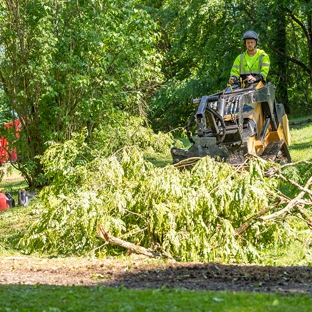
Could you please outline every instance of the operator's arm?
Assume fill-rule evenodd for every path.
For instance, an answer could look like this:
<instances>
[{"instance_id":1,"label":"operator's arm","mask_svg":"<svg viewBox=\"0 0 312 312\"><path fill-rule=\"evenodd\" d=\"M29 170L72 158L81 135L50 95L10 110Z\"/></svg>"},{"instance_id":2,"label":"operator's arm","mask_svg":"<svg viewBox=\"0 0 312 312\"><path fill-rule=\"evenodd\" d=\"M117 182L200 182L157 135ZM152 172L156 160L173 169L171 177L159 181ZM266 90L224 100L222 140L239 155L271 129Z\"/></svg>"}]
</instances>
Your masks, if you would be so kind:
<instances>
[{"instance_id":1,"label":"operator's arm","mask_svg":"<svg viewBox=\"0 0 312 312\"><path fill-rule=\"evenodd\" d=\"M260 68L260 73L263 78L264 82L265 81L269 72L270 66L270 60L269 56L265 53L263 56L261 70Z\"/></svg>"}]
</instances>

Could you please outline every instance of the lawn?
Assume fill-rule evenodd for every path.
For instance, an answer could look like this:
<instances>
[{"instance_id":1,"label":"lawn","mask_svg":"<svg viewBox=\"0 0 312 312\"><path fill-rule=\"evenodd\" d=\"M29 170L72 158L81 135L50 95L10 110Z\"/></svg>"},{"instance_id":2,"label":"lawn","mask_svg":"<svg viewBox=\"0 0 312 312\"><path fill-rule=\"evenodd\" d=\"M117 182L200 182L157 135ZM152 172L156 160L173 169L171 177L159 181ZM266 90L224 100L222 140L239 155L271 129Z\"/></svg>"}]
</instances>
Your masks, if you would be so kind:
<instances>
[{"instance_id":1,"label":"lawn","mask_svg":"<svg viewBox=\"0 0 312 312\"><path fill-rule=\"evenodd\" d=\"M307 160L312 161L312 122L304 122L307 120L311 120L311 115L310 117L298 118L291 120L290 119L291 134L292 140L291 145L289 148L291 155L293 163L294 162L302 160Z\"/></svg>"},{"instance_id":2,"label":"lawn","mask_svg":"<svg viewBox=\"0 0 312 312\"><path fill-rule=\"evenodd\" d=\"M54 312L63 311L73 311L77 312L92 311L114 311L119 312L126 311L145 312L149 311L166 312L178 311L189 312L261 312L265 311L278 312L307 312L311 311L312 300L311 296L305 295L283 295L273 294L216 292L190 291L178 289L136 290L128 290L122 287L118 289L106 288L101 286L93 287L63 287L38 285L36 286L0 286L0 311L29 311L33 312L48 311Z\"/></svg>"}]
</instances>

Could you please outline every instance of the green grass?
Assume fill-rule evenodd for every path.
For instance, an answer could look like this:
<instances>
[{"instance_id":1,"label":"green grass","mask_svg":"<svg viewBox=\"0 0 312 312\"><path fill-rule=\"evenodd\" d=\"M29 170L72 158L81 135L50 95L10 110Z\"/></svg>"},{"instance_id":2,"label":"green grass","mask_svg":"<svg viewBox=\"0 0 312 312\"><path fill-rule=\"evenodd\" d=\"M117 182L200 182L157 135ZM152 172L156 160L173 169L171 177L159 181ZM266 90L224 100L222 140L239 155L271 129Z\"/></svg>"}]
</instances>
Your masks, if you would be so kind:
<instances>
[{"instance_id":1,"label":"green grass","mask_svg":"<svg viewBox=\"0 0 312 312\"><path fill-rule=\"evenodd\" d=\"M312 161L312 123L304 123L295 125L295 123L301 122L312 118L312 116L306 116L308 117L303 117L290 120L290 127L292 140L291 144L289 148L293 163L302 160L307 160Z\"/></svg>"},{"instance_id":2,"label":"green grass","mask_svg":"<svg viewBox=\"0 0 312 312\"><path fill-rule=\"evenodd\" d=\"M22 234L25 229L25 225L30 222L32 217L36 217L31 208L32 207L29 206L25 207L16 207L8 209L4 211L0 211L0 256L11 256L20 255L19 251L15 249L15 244Z\"/></svg>"},{"instance_id":3,"label":"green grass","mask_svg":"<svg viewBox=\"0 0 312 312\"><path fill-rule=\"evenodd\" d=\"M180 311L231 312L260 312L267 311L300 312L311 311L312 301L312 297L307 295L291 295L251 293L247 294L242 292L235 293L223 292L190 291L179 289L141 290L128 290L122 287L118 289L106 288L101 286L93 287L79 287L73 286L69 287L37 285L35 286L0 286L0 311L73 311L77 312L82 311L128 311L143 312L152 311L165 312Z\"/></svg>"}]
</instances>

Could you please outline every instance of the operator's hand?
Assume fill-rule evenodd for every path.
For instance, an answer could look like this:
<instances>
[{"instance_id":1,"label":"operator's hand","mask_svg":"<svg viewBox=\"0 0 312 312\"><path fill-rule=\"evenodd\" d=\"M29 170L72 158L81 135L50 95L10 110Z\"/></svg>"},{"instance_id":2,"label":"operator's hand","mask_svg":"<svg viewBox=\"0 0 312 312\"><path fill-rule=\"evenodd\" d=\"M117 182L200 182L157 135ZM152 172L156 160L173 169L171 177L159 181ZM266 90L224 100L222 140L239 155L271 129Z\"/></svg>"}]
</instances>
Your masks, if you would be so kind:
<instances>
[{"instance_id":1,"label":"operator's hand","mask_svg":"<svg viewBox=\"0 0 312 312\"><path fill-rule=\"evenodd\" d=\"M237 81L237 77L233 76L232 75L229 79L229 84L233 84Z\"/></svg>"},{"instance_id":2,"label":"operator's hand","mask_svg":"<svg viewBox=\"0 0 312 312\"><path fill-rule=\"evenodd\" d=\"M257 80L254 76L250 75L246 78L246 81L250 82L248 83L253 83L257 81Z\"/></svg>"}]
</instances>

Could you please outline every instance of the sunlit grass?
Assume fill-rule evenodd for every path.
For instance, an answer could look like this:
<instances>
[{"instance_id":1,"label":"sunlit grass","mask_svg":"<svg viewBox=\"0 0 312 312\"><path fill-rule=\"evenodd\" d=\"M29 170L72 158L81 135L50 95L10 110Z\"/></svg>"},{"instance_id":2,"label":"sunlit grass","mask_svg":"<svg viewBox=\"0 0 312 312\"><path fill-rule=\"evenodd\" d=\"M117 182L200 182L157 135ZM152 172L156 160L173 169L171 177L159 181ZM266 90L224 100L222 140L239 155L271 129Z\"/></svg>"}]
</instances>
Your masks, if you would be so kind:
<instances>
[{"instance_id":1,"label":"sunlit grass","mask_svg":"<svg viewBox=\"0 0 312 312\"><path fill-rule=\"evenodd\" d=\"M149 311L162 312L172 311L195 312L211 311L218 312L260 312L264 311L305 312L311 311L311 307L312 301L310 295L292 295L234 292L220 292L190 291L176 288L174 289L166 289L166 287L156 290L149 289L143 290L129 290L122 287L118 289L106 288L101 286L93 287L81 287L75 286L67 287L42 285L30 286L16 285L18 286L0 286L0 311L103 311Z\"/></svg>"},{"instance_id":2,"label":"sunlit grass","mask_svg":"<svg viewBox=\"0 0 312 312\"><path fill-rule=\"evenodd\" d=\"M304 116L306 117L297 118L290 121L290 128L292 140L291 144L289 148L293 163L294 162L304 160L312 161L312 122L303 122L312 119L312 116Z\"/></svg>"}]
</instances>

